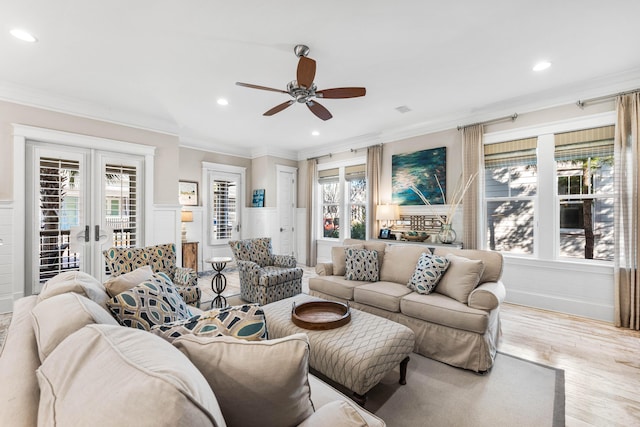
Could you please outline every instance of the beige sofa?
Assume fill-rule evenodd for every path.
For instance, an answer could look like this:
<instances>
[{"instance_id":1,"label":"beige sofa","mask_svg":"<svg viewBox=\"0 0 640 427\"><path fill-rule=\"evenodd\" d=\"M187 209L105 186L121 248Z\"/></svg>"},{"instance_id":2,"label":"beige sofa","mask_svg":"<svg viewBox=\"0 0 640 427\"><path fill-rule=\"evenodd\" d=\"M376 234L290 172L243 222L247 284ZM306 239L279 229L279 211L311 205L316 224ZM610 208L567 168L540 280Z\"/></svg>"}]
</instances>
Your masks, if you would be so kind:
<instances>
[{"instance_id":1,"label":"beige sofa","mask_svg":"<svg viewBox=\"0 0 640 427\"><path fill-rule=\"evenodd\" d=\"M182 336L171 343L149 332L118 325L105 306L108 296L100 283L89 275L78 273L43 288L41 295L25 297L15 301L12 319L0 358L0 424L14 427L43 425L158 426L297 425L309 427L327 425L347 426L356 425L385 426L384 422L352 402L346 397L308 372L308 339L304 333L276 340L247 341L229 337L208 338L194 335Z\"/></svg>"},{"instance_id":2,"label":"beige sofa","mask_svg":"<svg viewBox=\"0 0 640 427\"><path fill-rule=\"evenodd\" d=\"M455 249L436 247L432 254L454 259L431 294L418 294L407 287L422 253L430 251L427 246L406 244L389 244L378 241L345 240L345 246L332 248L332 263L319 263L316 268L319 277L309 278L310 294L326 299L347 302L354 308L381 316L405 325L412 329L416 336L415 352L436 360L455 366L479 372L487 371L493 364L500 332L499 310L506 294L505 287L501 281L503 262L501 254L492 251ZM378 251L379 277L378 282L349 280L345 279L345 251L347 247L368 249Z\"/></svg>"}]
</instances>

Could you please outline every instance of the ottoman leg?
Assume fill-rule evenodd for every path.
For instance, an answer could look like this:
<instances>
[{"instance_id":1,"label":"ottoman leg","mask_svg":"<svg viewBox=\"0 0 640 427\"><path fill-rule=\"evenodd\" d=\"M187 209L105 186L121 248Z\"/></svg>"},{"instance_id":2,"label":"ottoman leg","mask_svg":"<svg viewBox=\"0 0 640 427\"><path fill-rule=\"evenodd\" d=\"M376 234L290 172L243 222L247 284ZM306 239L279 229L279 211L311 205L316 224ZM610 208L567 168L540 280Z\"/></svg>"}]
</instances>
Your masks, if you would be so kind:
<instances>
[{"instance_id":1,"label":"ottoman leg","mask_svg":"<svg viewBox=\"0 0 640 427\"><path fill-rule=\"evenodd\" d=\"M354 392L353 395L353 400L359 405L364 408L365 404L367 400L367 396L366 393L362 395L359 394Z\"/></svg>"},{"instance_id":2,"label":"ottoman leg","mask_svg":"<svg viewBox=\"0 0 640 427\"><path fill-rule=\"evenodd\" d=\"M406 385L406 376L408 363L410 359L410 357L408 356L400 362L400 377L399 384L404 385Z\"/></svg>"}]
</instances>

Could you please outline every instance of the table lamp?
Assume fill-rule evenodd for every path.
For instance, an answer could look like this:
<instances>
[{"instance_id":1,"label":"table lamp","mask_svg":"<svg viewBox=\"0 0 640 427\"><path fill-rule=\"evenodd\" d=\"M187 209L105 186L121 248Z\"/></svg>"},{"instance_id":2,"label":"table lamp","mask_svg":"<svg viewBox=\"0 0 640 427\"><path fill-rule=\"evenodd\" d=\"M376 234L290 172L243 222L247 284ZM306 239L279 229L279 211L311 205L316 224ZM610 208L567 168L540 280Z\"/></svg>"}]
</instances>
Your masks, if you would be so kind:
<instances>
[{"instance_id":1,"label":"table lamp","mask_svg":"<svg viewBox=\"0 0 640 427\"><path fill-rule=\"evenodd\" d=\"M182 233L182 243L187 242L186 229L186 223L189 222L193 222L193 212L191 211L181 211L181 219L182 225L181 229Z\"/></svg>"}]
</instances>

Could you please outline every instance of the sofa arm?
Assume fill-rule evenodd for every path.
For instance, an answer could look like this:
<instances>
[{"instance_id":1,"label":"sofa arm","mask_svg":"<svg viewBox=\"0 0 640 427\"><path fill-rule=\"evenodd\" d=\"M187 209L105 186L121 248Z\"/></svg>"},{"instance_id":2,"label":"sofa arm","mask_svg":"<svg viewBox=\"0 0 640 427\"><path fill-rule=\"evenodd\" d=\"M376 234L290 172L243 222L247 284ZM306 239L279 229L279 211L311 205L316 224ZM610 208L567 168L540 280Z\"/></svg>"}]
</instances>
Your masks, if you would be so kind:
<instances>
[{"instance_id":1,"label":"sofa arm","mask_svg":"<svg viewBox=\"0 0 640 427\"><path fill-rule=\"evenodd\" d=\"M331 263L318 263L315 268L316 273L320 276L329 276L333 275L333 264Z\"/></svg>"},{"instance_id":2,"label":"sofa arm","mask_svg":"<svg viewBox=\"0 0 640 427\"><path fill-rule=\"evenodd\" d=\"M492 310L498 307L504 300L506 296L506 290L502 282L498 281L499 282L485 282L472 291L468 299L468 306L472 308L486 310Z\"/></svg>"},{"instance_id":3,"label":"sofa arm","mask_svg":"<svg viewBox=\"0 0 640 427\"><path fill-rule=\"evenodd\" d=\"M296 258L294 256L284 255L275 255L273 256L274 264L275 266L280 267L291 268L295 268L297 264Z\"/></svg>"}]
</instances>

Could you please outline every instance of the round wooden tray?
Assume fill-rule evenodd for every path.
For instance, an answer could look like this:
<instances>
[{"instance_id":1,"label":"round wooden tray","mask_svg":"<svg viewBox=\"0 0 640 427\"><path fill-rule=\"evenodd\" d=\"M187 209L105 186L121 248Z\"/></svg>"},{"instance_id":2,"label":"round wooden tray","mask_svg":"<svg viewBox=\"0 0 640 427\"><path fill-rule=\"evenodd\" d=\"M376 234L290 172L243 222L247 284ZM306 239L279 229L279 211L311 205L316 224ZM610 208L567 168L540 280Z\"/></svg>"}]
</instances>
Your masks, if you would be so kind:
<instances>
[{"instance_id":1,"label":"round wooden tray","mask_svg":"<svg viewBox=\"0 0 640 427\"><path fill-rule=\"evenodd\" d=\"M350 308L347 304L330 301L313 301L303 303L297 306L293 303L291 319L294 324L302 328L312 330L327 330L337 328L350 322L351 315Z\"/></svg>"}]
</instances>

